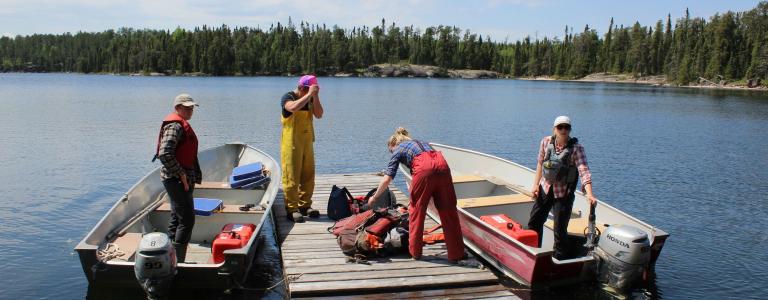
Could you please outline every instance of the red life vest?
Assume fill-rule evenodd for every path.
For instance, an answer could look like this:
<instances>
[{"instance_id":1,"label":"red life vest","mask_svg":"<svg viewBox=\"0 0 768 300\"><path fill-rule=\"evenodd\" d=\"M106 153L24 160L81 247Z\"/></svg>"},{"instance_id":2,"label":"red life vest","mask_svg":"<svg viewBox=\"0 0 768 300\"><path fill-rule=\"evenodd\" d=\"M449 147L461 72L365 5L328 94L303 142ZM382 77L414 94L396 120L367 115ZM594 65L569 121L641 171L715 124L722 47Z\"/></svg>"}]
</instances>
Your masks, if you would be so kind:
<instances>
[{"instance_id":1,"label":"red life vest","mask_svg":"<svg viewBox=\"0 0 768 300\"><path fill-rule=\"evenodd\" d=\"M159 154L160 144L162 137L164 126L170 123L177 122L181 124L183 129L184 134L183 138L176 147L175 155L177 160L182 167L186 169L195 169L197 160L198 140L195 133L190 124L175 112L172 112L165 117L162 123L158 140L155 158Z\"/></svg>"}]
</instances>

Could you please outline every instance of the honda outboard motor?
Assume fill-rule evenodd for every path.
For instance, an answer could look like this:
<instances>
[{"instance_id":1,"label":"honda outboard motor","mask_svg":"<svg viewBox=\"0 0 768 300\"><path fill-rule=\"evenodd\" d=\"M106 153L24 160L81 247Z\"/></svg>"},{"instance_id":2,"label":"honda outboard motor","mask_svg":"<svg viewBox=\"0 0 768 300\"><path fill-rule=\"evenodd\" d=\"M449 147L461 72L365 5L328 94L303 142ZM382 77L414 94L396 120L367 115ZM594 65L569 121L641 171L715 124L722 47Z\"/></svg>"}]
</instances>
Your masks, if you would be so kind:
<instances>
[{"instance_id":1,"label":"honda outboard motor","mask_svg":"<svg viewBox=\"0 0 768 300\"><path fill-rule=\"evenodd\" d=\"M155 232L144 235L137 250L134 269L136 278L146 293L149 299L160 299L167 296L174 276L176 275L176 255L175 250L168 236L165 233Z\"/></svg>"},{"instance_id":2,"label":"honda outboard motor","mask_svg":"<svg viewBox=\"0 0 768 300\"><path fill-rule=\"evenodd\" d=\"M649 264L650 260L650 244L647 234L643 231L635 227L624 225L614 225L609 227L600 237L595 253L600 260L598 272L598 281L607 284L612 287L619 290L625 290L630 287L639 279L641 279Z\"/></svg>"}]
</instances>

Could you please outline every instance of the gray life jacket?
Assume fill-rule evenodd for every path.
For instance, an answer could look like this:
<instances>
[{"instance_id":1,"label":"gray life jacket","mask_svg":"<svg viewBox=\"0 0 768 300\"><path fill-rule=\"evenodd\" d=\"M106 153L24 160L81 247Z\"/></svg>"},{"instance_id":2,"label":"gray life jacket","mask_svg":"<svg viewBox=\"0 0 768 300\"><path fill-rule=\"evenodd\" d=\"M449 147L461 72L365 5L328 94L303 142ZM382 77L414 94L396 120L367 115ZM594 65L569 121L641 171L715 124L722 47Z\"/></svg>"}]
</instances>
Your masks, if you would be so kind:
<instances>
[{"instance_id":1,"label":"gray life jacket","mask_svg":"<svg viewBox=\"0 0 768 300\"><path fill-rule=\"evenodd\" d=\"M574 191L578 175L578 171L576 167L570 165L571 154L573 153L574 145L578 142L578 138L571 138L564 149L558 154L555 150L555 136L551 136L550 142L547 146L543 163L542 164L543 177L549 182L559 182L569 184L569 191Z\"/></svg>"}]
</instances>

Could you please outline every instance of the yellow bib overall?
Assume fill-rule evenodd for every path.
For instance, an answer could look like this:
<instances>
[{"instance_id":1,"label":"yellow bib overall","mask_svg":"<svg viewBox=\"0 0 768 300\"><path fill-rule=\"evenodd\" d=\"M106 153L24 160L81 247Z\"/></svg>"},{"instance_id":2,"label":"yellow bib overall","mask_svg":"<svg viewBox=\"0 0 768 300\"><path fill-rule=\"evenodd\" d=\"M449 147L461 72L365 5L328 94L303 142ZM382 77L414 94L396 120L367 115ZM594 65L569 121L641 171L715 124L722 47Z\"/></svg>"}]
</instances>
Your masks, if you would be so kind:
<instances>
[{"instance_id":1,"label":"yellow bib overall","mask_svg":"<svg viewBox=\"0 0 768 300\"><path fill-rule=\"evenodd\" d=\"M310 103L309 111L299 110L288 117L281 117L282 126L283 126L281 137L281 152L282 182L285 198L286 211L290 214L297 211L301 208L310 208L312 203L312 198L315 182L315 175L314 152L313 148L314 136L312 108Z\"/></svg>"}]
</instances>

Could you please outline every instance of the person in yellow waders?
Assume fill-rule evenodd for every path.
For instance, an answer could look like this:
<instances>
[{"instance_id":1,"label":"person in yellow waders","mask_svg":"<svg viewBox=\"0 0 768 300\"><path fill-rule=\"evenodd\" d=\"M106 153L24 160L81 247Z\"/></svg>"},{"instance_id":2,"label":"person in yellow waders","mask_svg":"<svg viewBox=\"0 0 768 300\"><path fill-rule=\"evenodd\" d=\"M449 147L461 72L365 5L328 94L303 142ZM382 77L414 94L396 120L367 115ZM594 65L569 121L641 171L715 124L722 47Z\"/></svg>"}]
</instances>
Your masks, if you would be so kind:
<instances>
[{"instance_id":1,"label":"person in yellow waders","mask_svg":"<svg viewBox=\"0 0 768 300\"><path fill-rule=\"evenodd\" d=\"M299 80L297 88L293 91L286 93L281 99L282 111L281 157L282 177L282 182L285 198L285 205L288 219L299 223L304 222L304 217L319 218L319 212L311 207L315 176L314 153L313 146L314 138L313 118L322 118L323 110L319 95L319 87L316 76L310 75L304 75Z\"/></svg>"}]
</instances>

